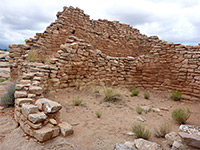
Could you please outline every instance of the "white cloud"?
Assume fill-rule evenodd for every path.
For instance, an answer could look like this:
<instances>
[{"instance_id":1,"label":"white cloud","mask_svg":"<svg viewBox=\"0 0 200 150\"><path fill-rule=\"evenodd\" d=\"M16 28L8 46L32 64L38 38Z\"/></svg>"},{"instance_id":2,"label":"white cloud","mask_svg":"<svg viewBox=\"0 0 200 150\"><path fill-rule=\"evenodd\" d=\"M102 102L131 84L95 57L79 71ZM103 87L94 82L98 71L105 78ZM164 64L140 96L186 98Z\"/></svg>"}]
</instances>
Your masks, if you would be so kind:
<instances>
[{"instance_id":1,"label":"white cloud","mask_svg":"<svg viewBox=\"0 0 200 150\"><path fill-rule=\"evenodd\" d=\"M158 35L162 39L167 41L193 45L198 43L200 38L200 22L199 18L200 14L200 1L196 0L149 0L125 0L121 1L113 0L100 0L102 1L87 0L81 1L83 0L1 0L0 11L0 37L1 35L0 43L0 47L6 47L10 43L23 43L24 40L35 35L36 32L43 32L48 25L55 20L57 11L62 11L63 6L71 6L78 7L84 10L86 14L90 15L92 19L104 19L115 20L132 25L140 30L142 34L153 35Z\"/></svg>"}]
</instances>

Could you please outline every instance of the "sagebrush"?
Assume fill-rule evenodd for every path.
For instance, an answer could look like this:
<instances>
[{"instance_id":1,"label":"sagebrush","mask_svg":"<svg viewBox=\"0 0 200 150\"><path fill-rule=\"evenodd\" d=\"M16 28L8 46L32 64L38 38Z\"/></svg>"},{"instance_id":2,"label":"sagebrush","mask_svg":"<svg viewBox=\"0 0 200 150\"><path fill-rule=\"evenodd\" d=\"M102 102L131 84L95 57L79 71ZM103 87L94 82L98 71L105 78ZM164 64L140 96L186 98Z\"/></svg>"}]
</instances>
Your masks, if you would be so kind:
<instances>
[{"instance_id":1,"label":"sagebrush","mask_svg":"<svg viewBox=\"0 0 200 150\"><path fill-rule=\"evenodd\" d=\"M149 99L150 98L150 94L148 92L144 92L144 97L145 99Z\"/></svg>"},{"instance_id":2,"label":"sagebrush","mask_svg":"<svg viewBox=\"0 0 200 150\"><path fill-rule=\"evenodd\" d=\"M81 105L83 100L79 97L76 98L72 100L74 101L72 101L74 106L78 106Z\"/></svg>"},{"instance_id":3,"label":"sagebrush","mask_svg":"<svg viewBox=\"0 0 200 150\"><path fill-rule=\"evenodd\" d=\"M150 138L151 134L150 130L146 129L144 125L142 124L135 124L134 126L133 124L132 130L133 134L134 132L138 138L142 138L148 140Z\"/></svg>"},{"instance_id":4,"label":"sagebrush","mask_svg":"<svg viewBox=\"0 0 200 150\"><path fill-rule=\"evenodd\" d=\"M136 109L136 111L138 114L142 114L143 110L139 105Z\"/></svg>"},{"instance_id":5,"label":"sagebrush","mask_svg":"<svg viewBox=\"0 0 200 150\"><path fill-rule=\"evenodd\" d=\"M180 109L175 109L172 113L172 117L177 123L181 124L185 124L186 122L189 118L191 114L191 112L189 108L185 109L179 108Z\"/></svg>"},{"instance_id":6,"label":"sagebrush","mask_svg":"<svg viewBox=\"0 0 200 150\"><path fill-rule=\"evenodd\" d=\"M182 96L182 93L179 91L173 91L170 97L171 97L171 99L175 100L173 101L177 101L181 100Z\"/></svg>"},{"instance_id":7,"label":"sagebrush","mask_svg":"<svg viewBox=\"0 0 200 150\"><path fill-rule=\"evenodd\" d=\"M131 96L134 97L132 96L137 96L139 94L139 90L134 86L133 86L131 87L130 88Z\"/></svg>"},{"instance_id":8,"label":"sagebrush","mask_svg":"<svg viewBox=\"0 0 200 150\"><path fill-rule=\"evenodd\" d=\"M154 129L154 133L156 137L160 138L160 137L164 138L166 134L168 134L171 130L171 125L167 123L164 123L162 124L157 128Z\"/></svg>"},{"instance_id":9,"label":"sagebrush","mask_svg":"<svg viewBox=\"0 0 200 150\"><path fill-rule=\"evenodd\" d=\"M121 95L116 89L104 87L104 100L107 101L115 101L121 99Z\"/></svg>"},{"instance_id":10,"label":"sagebrush","mask_svg":"<svg viewBox=\"0 0 200 150\"><path fill-rule=\"evenodd\" d=\"M10 85L7 90L7 93L2 96L0 101L2 106L7 107L16 105L15 104L15 95L14 97L15 89L15 85L17 84L14 83Z\"/></svg>"}]
</instances>

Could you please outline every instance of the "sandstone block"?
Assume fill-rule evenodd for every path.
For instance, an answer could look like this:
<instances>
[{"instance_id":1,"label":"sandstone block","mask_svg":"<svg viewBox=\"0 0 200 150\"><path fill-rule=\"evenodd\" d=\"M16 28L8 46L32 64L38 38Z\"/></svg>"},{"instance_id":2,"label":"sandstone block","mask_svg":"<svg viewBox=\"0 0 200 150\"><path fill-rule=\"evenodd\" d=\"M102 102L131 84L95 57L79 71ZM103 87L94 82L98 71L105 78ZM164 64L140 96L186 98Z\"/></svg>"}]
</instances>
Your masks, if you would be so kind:
<instances>
[{"instance_id":1,"label":"sandstone block","mask_svg":"<svg viewBox=\"0 0 200 150\"><path fill-rule=\"evenodd\" d=\"M43 142L48 140L52 138L54 133L54 132L53 128L48 127L44 127L38 130L34 130L33 137L37 139L38 141Z\"/></svg>"},{"instance_id":2,"label":"sandstone block","mask_svg":"<svg viewBox=\"0 0 200 150\"><path fill-rule=\"evenodd\" d=\"M55 102L45 98L40 98L42 99L38 99L35 104L37 105L40 110L44 110L45 113L55 113L59 111L62 107L59 103Z\"/></svg>"},{"instance_id":3,"label":"sandstone block","mask_svg":"<svg viewBox=\"0 0 200 150\"><path fill-rule=\"evenodd\" d=\"M152 142L142 139L138 139L134 140L136 148L138 148L140 150L162 150L162 149L159 144L155 143L156 142Z\"/></svg>"},{"instance_id":4,"label":"sandstone block","mask_svg":"<svg viewBox=\"0 0 200 150\"><path fill-rule=\"evenodd\" d=\"M38 94L36 95L41 94L42 94L43 90L42 91L42 87L36 86L30 86L29 89L30 92L34 94Z\"/></svg>"},{"instance_id":5,"label":"sandstone block","mask_svg":"<svg viewBox=\"0 0 200 150\"><path fill-rule=\"evenodd\" d=\"M175 141L181 141L181 139L177 133L175 132L171 132L165 135L165 139L167 140L167 145L168 143L171 147L173 143Z\"/></svg>"},{"instance_id":6,"label":"sandstone block","mask_svg":"<svg viewBox=\"0 0 200 150\"><path fill-rule=\"evenodd\" d=\"M42 128L42 123L33 124L33 123L27 120L27 124L32 128L34 129L38 129Z\"/></svg>"},{"instance_id":7,"label":"sandstone block","mask_svg":"<svg viewBox=\"0 0 200 150\"><path fill-rule=\"evenodd\" d=\"M37 112L39 113L33 114L28 115L28 119L33 123L38 123L43 121L48 118L47 117L45 114L46 113L41 112Z\"/></svg>"},{"instance_id":8,"label":"sandstone block","mask_svg":"<svg viewBox=\"0 0 200 150\"><path fill-rule=\"evenodd\" d=\"M27 92L25 91L16 91L15 94L15 98L26 98L27 96Z\"/></svg>"},{"instance_id":9,"label":"sandstone block","mask_svg":"<svg viewBox=\"0 0 200 150\"><path fill-rule=\"evenodd\" d=\"M22 107L22 114L26 117L28 117L29 114L37 113L38 111L38 110L37 106L30 104L23 104Z\"/></svg>"},{"instance_id":10,"label":"sandstone block","mask_svg":"<svg viewBox=\"0 0 200 150\"><path fill-rule=\"evenodd\" d=\"M26 103L26 104L30 103L28 104L33 103L33 99L29 98L19 98L15 100L15 104L21 106L23 106L21 105Z\"/></svg>"},{"instance_id":11,"label":"sandstone block","mask_svg":"<svg viewBox=\"0 0 200 150\"><path fill-rule=\"evenodd\" d=\"M114 150L135 150L131 147L127 146L123 144L115 144L114 146Z\"/></svg>"},{"instance_id":12,"label":"sandstone block","mask_svg":"<svg viewBox=\"0 0 200 150\"><path fill-rule=\"evenodd\" d=\"M73 134L74 131L73 130L72 126L66 122L63 122L57 125L60 127L61 132L63 136L67 136Z\"/></svg>"},{"instance_id":13,"label":"sandstone block","mask_svg":"<svg viewBox=\"0 0 200 150\"><path fill-rule=\"evenodd\" d=\"M53 125L57 125L57 121L54 119L49 119L49 122Z\"/></svg>"},{"instance_id":14,"label":"sandstone block","mask_svg":"<svg viewBox=\"0 0 200 150\"><path fill-rule=\"evenodd\" d=\"M188 125L181 125L179 128L180 131L182 131L178 133L179 135L187 145L197 148L200 148L200 127L196 126Z\"/></svg>"}]
</instances>

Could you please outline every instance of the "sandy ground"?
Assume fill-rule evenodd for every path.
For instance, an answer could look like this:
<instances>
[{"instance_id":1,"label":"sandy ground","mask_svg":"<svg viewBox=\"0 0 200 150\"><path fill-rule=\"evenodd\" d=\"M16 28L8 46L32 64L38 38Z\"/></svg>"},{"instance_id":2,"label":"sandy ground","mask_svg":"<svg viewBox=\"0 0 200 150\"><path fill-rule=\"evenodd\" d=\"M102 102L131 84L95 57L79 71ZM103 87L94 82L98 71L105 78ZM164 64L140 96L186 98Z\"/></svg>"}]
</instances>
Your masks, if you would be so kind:
<instances>
[{"instance_id":1,"label":"sandy ground","mask_svg":"<svg viewBox=\"0 0 200 150\"><path fill-rule=\"evenodd\" d=\"M174 122L171 117L172 111L177 108L190 108L192 114L187 123L188 124L200 126L200 101L186 101L182 100L178 102L173 101L169 99L170 93L152 91L148 91L151 99L147 100L143 98L144 89L140 89L139 95L135 97L131 97L130 94L129 89L123 87L118 89L122 96L121 101L111 102L103 102L103 88L100 87L100 95L96 95L92 87L84 87L81 91L74 88L69 88L61 90L57 90L57 92L50 92L47 96L47 98L54 100L62 104L63 107L60 114L60 119L69 122L74 127L74 134L65 138L61 136L42 144L37 142L33 139L25 136L21 129L17 127L13 119L14 108L8 108L0 111L0 150L14 149L17 150L65 150L105 150L113 150L114 144L119 143L123 143L126 141L132 141L137 137L128 135L134 123L141 122L134 118L139 115L146 120L142 122L146 127L152 131L152 135L149 140L161 144L163 149L170 149L166 145L165 138L156 138L153 133L155 127L157 127L163 123L169 123L172 127L172 131L178 131L179 125ZM149 106L158 108L162 108L166 109L159 112L160 113L151 111L146 114L144 112L140 115L135 110L137 106ZM73 106L72 99L79 97L84 101L80 106ZM96 118L96 111L102 112L101 118Z\"/></svg>"},{"instance_id":2,"label":"sandy ground","mask_svg":"<svg viewBox=\"0 0 200 150\"><path fill-rule=\"evenodd\" d=\"M113 145L117 143L123 143L126 141L132 141L137 137L133 136L129 136L127 133L131 131L132 124L139 122L135 117L140 115L145 120L143 123L146 127L152 131L152 135L149 140L161 144L164 149L168 149L165 143L165 139L161 138L156 138L153 133L155 127L157 127L163 123L168 123L172 126L172 131L178 131L179 125L175 123L171 117L172 111L177 108L188 108L193 112L187 123L188 124L200 126L200 102L194 101L172 101L169 97L171 93L148 91L150 94L150 99L148 100L144 99L143 94L145 90L141 88L139 95L135 97L131 97L130 94L131 94L128 88L120 88L116 89L122 94L122 100L115 102L102 102L104 97L103 92L103 88L100 87L100 96L97 97L92 87L86 87L81 91L74 89L70 88L49 93L49 98L58 102L62 104L63 108L61 112L61 119L68 122L73 125L75 133L71 136L66 138L77 146L79 150L93 150L113 149ZM136 109L137 106L149 106L162 109L159 113L151 111L147 113L137 114ZM72 99L79 97L83 100L82 106L73 106ZM102 112L102 115L100 119L96 117L96 111Z\"/></svg>"}]
</instances>

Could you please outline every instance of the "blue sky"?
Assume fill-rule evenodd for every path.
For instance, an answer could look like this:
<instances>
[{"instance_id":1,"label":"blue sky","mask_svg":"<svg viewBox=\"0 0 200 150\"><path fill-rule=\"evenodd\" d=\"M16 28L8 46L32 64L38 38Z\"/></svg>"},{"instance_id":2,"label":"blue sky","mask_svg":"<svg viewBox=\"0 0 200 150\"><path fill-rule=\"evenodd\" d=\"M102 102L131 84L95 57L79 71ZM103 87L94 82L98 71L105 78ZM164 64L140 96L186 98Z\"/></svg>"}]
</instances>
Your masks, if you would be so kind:
<instances>
[{"instance_id":1,"label":"blue sky","mask_svg":"<svg viewBox=\"0 0 200 150\"><path fill-rule=\"evenodd\" d=\"M48 25L56 19L56 14L58 11L62 11L63 6L69 6L78 7L84 10L85 13L90 15L91 19L101 19L118 20L122 23L131 24L134 28L138 28L142 34L145 34L149 36L153 35L157 35L160 39L165 40L169 42L180 43L187 45L197 45L200 41L200 1L198 0L122 0L102 0L100 1L88 0L28 0L1 0L0 11L0 48L7 48L9 44L23 44L25 39L32 37L38 32L43 32Z\"/></svg>"}]
</instances>

